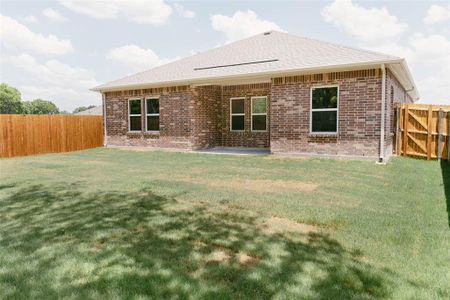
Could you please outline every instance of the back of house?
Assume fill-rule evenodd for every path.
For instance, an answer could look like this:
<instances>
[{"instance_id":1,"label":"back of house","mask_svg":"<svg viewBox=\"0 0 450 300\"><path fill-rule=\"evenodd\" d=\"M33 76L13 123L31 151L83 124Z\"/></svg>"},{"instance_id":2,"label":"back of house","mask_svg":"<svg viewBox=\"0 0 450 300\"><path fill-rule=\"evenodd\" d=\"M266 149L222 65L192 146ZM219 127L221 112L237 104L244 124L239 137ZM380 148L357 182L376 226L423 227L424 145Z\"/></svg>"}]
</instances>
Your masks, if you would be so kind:
<instances>
[{"instance_id":1,"label":"back of house","mask_svg":"<svg viewBox=\"0 0 450 300\"><path fill-rule=\"evenodd\" d=\"M217 147L235 147L268 148L272 153L356 157L365 157L381 160L388 159L392 149L393 119L393 108L396 103L412 102L418 99L419 95L405 60L394 56L333 44L274 31L270 31L105 84L92 89L102 93L105 115L106 143L112 146L132 146L185 149L190 150Z\"/></svg>"}]
</instances>

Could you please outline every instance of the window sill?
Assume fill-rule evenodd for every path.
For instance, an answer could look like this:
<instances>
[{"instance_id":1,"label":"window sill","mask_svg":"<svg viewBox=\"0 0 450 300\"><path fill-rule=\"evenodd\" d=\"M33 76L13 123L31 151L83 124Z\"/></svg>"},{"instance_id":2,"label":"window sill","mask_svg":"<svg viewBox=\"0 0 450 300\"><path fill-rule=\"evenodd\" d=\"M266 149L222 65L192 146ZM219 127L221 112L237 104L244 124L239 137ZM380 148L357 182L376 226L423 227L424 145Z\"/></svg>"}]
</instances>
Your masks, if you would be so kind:
<instances>
[{"instance_id":1,"label":"window sill","mask_svg":"<svg viewBox=\"0 0 450 300\"><path fill-rule=\"evenodd\" d=\"M318 132L313 132L315 133L309 133L308 137L337 137L340 135L337 133L332 133L326 132L322 133Z\"/></svg>"}]
</instances>

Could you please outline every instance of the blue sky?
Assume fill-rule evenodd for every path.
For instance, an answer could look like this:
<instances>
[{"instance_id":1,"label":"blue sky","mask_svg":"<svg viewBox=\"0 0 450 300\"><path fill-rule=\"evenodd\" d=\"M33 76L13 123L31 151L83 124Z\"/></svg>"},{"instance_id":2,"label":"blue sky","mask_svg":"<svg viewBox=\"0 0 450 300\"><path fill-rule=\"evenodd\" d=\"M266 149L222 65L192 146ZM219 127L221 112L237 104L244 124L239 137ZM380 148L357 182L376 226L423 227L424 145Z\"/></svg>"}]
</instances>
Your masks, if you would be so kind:
<instances>
[{"instance_id":1,"label":"blue sky","mask_svg":"<svg viewBox=\"0 0 450 300\"><path fill-rule=\"evenodd\" d=\"M0 1L1 22L0 33L0 80L16 87L21 91L24 100L31 100L39 97L53 101L62 109L71 110L80 105L101 104L101 94L88 91L92 86L109 81L248 36L272 29L281 30L294 34L346 45L380 51L406 58L411 69L422 99L419 103L435 103L450 104L450 5L448 1L358 1L346 0L324 1L165 1L161 0L97 1L76 0L46 1Z\"/></svg>"}]
</instances>

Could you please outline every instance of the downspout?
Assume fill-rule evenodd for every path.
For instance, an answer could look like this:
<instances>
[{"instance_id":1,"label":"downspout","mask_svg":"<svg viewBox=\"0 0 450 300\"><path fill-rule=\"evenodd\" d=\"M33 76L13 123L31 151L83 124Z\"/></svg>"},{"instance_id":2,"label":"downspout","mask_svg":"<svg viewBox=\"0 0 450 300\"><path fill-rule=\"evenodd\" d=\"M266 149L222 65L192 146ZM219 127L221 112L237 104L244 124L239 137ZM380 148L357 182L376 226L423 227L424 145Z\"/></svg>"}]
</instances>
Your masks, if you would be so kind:
<instances>
[{"instance_id":1,"label":"downspout","mask_svg":"<svg viewBox=\"0 0 450 300\"><path fill-rule=\"evenodd\" d=\"M381 113L380 140L379 161L380 163L384 163L385 146L385 117L386 87L386 72L385 65L383 64L381 65L382 75L382 79L381 106Z\"/></svg>"},{"instance_id":2,"label":"downspout","mask_svg":"<svg viewBox=\"0 0 450 300\"><path fill-rule=\"evenodd\" d=\"M102 93L102 98L103 116L103 130L104 128L103 137L103 146L106 147L107 145L107 137L106 120L106 102L105 95L106 94Z\"/></svg>"}]
</instances>

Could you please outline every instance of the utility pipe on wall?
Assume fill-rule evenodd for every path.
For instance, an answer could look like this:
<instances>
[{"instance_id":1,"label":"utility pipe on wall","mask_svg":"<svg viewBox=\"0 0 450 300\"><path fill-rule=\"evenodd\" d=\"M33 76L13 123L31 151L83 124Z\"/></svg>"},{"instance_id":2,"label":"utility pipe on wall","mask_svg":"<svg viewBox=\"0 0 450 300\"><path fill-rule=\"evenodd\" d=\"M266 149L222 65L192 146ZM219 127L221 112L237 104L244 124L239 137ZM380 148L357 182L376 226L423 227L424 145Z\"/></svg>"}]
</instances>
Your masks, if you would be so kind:
<instances>
[{"instance_id":1,"label":"utility pipe on wall","mask_svg":"<svg viewBox=\"0 0 450 300\"><path fill-rule=\"evenodd\" d=\"M385 65L383 64L381 66L382 74L382 78L381 105L381 114L380 139L379 162L382 163L384 162L385 146L385 117L386 87L386 74Z\"/></svg>"}]
</instances>

